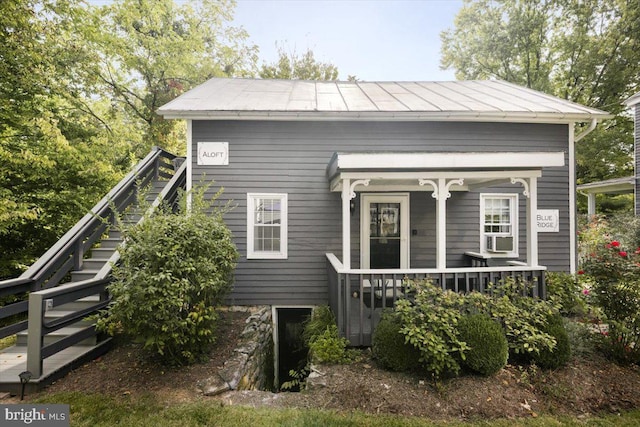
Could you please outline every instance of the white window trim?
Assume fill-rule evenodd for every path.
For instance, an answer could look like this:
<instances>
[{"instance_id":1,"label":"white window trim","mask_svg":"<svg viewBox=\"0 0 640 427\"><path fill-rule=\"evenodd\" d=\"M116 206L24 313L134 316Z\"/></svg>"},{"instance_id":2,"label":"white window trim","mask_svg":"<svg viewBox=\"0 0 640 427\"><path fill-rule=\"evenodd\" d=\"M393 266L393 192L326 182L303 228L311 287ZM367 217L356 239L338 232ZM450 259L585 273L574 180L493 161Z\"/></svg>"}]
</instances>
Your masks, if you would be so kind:
<instances>
[{"instance_id":1,"label":"white window trim","mask_svg":"<svg viewBox=\"0 0 640 427\"><path fill-rule=\"evenodd\" d=\"M519 225L518 221L519 213L519 202L517 193L480 193L480 252L487 258L508 258L519 257ZM501 253L493 252L488 251L486 246L486 234L484 228L485 200L488 198L505 198L510 199L511 207L510 211L512 228L511 236L513 237L513 251Z\"/></svg>"},{"instance_id":2,"label":"white window trim","mask_svg":"<svg viewBox=\"0 0 640 427\"><path fill-rule=\"evenodd\" d=\"M247 193L247 259L288 259L287 243L288 237L288 195L285 193ZM280 233L280 251L258 251L254 250L254 230L253 215L256 198L261 198L280 199L281 212Z\"/></svg>"}]
</instances>

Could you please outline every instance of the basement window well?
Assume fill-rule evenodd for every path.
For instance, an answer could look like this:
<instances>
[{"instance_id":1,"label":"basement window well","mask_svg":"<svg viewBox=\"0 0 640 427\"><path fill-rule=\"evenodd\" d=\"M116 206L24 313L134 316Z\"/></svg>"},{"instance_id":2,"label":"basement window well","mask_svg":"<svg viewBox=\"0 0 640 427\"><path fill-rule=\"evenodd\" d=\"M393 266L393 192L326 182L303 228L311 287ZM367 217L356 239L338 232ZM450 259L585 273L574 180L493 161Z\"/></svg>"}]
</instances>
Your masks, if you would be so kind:
<instances>
[{"instance_id":1,"label":"basement window well","mask_svg":"<svg viewBox=\"0 0 640 427\"><path fill-rule=\"evenodd\" d=\"M287 384L295 383L295 380L304 380L307 374L304 371L307 364L307 357L309 349L303 339L304 324L309 318L312 311L312 307L273 307L274 329L273 327L275 383L276 390L280 390L283 384ZM287 391L299 391L299 386L294 385L293 387L287 387Z\"/></svg>"}]
</instances>

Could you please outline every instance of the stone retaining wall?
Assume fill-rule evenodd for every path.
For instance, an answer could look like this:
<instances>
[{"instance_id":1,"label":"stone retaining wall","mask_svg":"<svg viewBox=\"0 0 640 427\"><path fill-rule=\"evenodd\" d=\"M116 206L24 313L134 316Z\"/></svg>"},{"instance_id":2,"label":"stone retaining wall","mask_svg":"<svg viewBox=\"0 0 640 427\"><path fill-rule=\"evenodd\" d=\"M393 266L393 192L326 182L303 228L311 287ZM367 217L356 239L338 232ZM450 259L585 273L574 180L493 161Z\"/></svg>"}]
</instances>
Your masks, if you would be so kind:
<instances>
[{"instance_id":1,"label":"stone retaining wall","mask_svg":"<svg viewBox=\"0 0 640 427\"><path fill-rule=\"evenodd\" d=\"M229 390L272 390L274 381L273 338L273 332L272 311L270 306L262 307L233 307L229 310L246 311L250 314L246 321L247 325L242 333L240 346L234 350L234 355L224 363L218 374L201 382L198 387L205 395L210 396L216 395Z\"/></svg>"}]
</instances>

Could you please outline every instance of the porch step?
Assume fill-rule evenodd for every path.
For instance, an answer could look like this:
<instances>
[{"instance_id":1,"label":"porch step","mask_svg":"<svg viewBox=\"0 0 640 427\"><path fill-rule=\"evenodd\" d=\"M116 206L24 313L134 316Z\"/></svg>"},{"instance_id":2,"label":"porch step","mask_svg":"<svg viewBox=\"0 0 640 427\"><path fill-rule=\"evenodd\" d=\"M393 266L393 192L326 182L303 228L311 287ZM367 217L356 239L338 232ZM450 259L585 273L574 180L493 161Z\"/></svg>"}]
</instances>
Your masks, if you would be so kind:
<instances>
[{"instance_id":1,"label":"porch step","mask_svg":"<svg viewBox=\"0 0 640 427\"><path fill-rule=\"evenodd\" d=\"M77 310L62 310L55 308L57 309L50 310L45 312L44 317L45 322L50 322L64 317L70 315L74 314ZM95 322L85 319L83 319L77 322L78 326L82 326L82 325L86 326L90 325Z\"/></svg>"},{"instance_id":2,"label":"porch step","mask_svg":"<svg viewBox=\"0 0 640 427\"><path fill-rule=\"evenodd\" d=\"M52 311L76 311L88 308L93 305L100 301L99 295L93 295L55 307Z\"/></svg>"},{"instance_id":3,"label":"porch step","mask_svg":"<svg viewBox=\"0 0 640 427\"><path fill-rule=\"evenodd\" d=\"M88 270L100 270L108 261L108 259L102 259L88 258L90 259L85 259L82 264L82 268Z\"/></svg>"},{"instance_id":4,"label":"porch step","mask_svg":"<svg viewBox=\"0 0 640 427\"><path fill-rule=\"evenodd\" d=\"M100 243L100 247L103 248L116 248L123 242L122 238L107 237L109 238L102 239Z\"/></svg>"},{"instance_id":5,"label":"porch step","mask_svg":"<svg viewBox=\"0 0 640 427\"><path fill-rule=\"evenodd\" d=\"M116 249L114 248L102 248L101 247L97 248L91 249L91 259L99 260L108 260L115 253Z\"/></svg>"},{"instance_id":6,"label":"porch step","mask_svg":"<svg viewBox=\"0 0 640 427\"><path fill-rule=\"evenodd\" d=\"M86 269L88 270L72 271L71 274L71 282L77 282L85 280L93 279L98 274L99 270L90 270Z\"/></svg>"},{"instance_id":7,"label":"porch step","mask_svg":"<svg viewBox=\"0 0 640 427\"><path fill-rule=\"evenodd\" d=\"M67 348L43 361L43 375L38 379L32 379L25 389L27 394L40 390L65 375L70 371L104 354L111 348L113 338L108 338L93 346L83 346L77 345ZM18 374L27 370L27 361L26 346L13 346L0 351L0 391L5 391L18 396L21 391L21 385Z\"/></svg>"},{"instance_id":8,"label":"porch step","mask_svg":"<svg viewBox=\"0 0 640 427\"><path fill-rule=\"evenodd\" d=\"M123 238L121 230L120 230L117 228L110 228L108 232L108 238L121 239Z\"/></svg>"}]
</instances>

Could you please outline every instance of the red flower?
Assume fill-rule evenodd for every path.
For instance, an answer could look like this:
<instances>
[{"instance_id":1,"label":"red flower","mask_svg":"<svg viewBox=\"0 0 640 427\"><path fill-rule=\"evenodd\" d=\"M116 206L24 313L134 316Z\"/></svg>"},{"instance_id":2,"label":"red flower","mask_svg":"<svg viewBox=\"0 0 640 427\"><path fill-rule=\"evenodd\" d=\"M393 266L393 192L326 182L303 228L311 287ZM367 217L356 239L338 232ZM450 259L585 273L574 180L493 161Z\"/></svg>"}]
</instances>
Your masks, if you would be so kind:
<instances>
[{"instance_id":1,"label":"red flower","mask_svg":"<svg viewBox=\"0 0 640 427\"><path fill-rule=\"evenodd\" d=\"M612 245L611 244L607 244L604 246L608 249L611 249L612 247Z\"/></svg>"},{"instance_id":2,"label":"red flower","mask_svg":"<svg viewBox=\"0 0 640 427\"><path fill-rule=\"evenodd\" d=\"M620 246L620 242L618 241L612 241L611 244L612 247L618 247Z\"/></svg>"},{"instance_id":3,"label":"red flower","mask_svg":"<svg viewBox=\"0 0 640 427\"><path fill-rule=\"evenodd\" d=\"M583 275L585 273L584 270L580 270L576 273L579 275Z\"/></svg>"},{"instance_id":4,"label":"red flower","mask_svg":"<svg viewBox=\"0 0 640 427\"><path fill-rule=\"evenodd\" d=\"M627 257L627 252L625 251L620 251L619 254L622 257Z\"/></svg>"}]
</instances>

